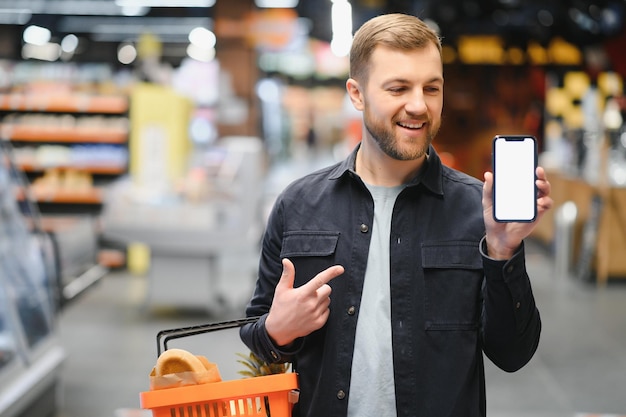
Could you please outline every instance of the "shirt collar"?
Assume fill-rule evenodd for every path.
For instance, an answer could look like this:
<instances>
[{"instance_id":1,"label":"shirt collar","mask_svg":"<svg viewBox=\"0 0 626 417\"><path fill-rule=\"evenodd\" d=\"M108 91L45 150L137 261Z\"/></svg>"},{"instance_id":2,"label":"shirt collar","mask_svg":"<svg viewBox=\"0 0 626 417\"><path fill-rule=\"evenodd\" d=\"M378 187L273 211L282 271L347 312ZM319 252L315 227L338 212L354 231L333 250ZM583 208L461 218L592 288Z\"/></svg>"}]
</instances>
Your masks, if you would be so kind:
<instances>
[{"instance_id":1,"label":"shirt collar","mask_svg":"<svg viewBox=\"0 0 626 417\"><path fill-rule=\"evenodd\" d=\"M419 175L413 180L406 185L410 186L414 186L420 183L424 185L429 190L435 194L443 195L442 176L442 164L440 159L432 145L429 148L428 158L425 170L421 171ZM360 144L358 144L348 156L333 169L330 175L330 179L338 179L345 175L350 175L357 176L355 171L356 157Z\"/></svg>"}]
</instances>

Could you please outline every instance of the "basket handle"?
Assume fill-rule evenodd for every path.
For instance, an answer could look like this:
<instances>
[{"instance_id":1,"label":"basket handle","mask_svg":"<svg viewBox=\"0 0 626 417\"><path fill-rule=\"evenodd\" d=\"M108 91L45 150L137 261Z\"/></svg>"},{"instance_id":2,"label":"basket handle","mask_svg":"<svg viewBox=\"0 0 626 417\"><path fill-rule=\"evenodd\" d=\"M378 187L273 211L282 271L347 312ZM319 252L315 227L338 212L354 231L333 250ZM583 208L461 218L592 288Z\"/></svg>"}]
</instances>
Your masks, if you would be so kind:
<instances>
[{"instance_id":1,"label":"basket handle","mask_svg":"<svg viewBox=\"0 0 626 417\"><path fill-rule=\"evenodd\" d=\"M159 331L156 336L157 342L157 359L163 351L167 350L167 345L170 340L222 330L241 327L247 324L254 323L259 320L260 316L255 316L253 317L244 318L228 321L191 326L187 327L168 329Z\"/></svg>"}]
</instances>

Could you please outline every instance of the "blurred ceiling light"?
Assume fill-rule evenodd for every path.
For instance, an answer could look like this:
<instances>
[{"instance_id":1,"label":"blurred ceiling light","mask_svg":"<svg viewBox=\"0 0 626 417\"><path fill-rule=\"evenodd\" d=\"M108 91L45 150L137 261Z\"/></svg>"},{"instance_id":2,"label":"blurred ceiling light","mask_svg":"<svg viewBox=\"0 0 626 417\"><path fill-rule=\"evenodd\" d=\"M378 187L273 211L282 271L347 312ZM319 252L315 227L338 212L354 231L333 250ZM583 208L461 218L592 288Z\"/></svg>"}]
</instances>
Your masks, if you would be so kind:
<instances>
[{"instance_id":1,"label":"blurred ceiling light","mask_svg":"<svg viewBox=\"0 0 626 417\"><path fill-rule=\"evenodd\" d=\"M340 57L347 56L350 50L352 42L352 37L346 38L335 37L332 38L330 44L331 50L335 56Z\"/></svg>"},{"instance_id":2,"label":"blurred ceiling light","mask_svg":"<svg viewBox=\"0 0 626 417\"><path fill-rule=\"evenodd\" d=\"M606 128L612 130L619 130L623 124L623 120L621 114L620 106L616 99L610 97L607 101L605 110L603 116L603 121Z\"/></svg>"},{"instance_id":3,"label":"blurred ceiling light","mask_svg":"<svg viewBox=\"0 0 626 417\"><path fill-rule=\"evenodd\" d=\"M61 55L61 48L59 44L53 43L47 43L43 45L29 44L24 45L22 49L22 57L25 59L35 59L52 62L58 60Z\"/></svg>"},{"instance_id":4,"label":"blurred ceiling light","mask_svg":"<svg viewBox=\"0 0 626 417\"><path fill-rule=\"evenodd\" d=\"M73 53L75 52L79 42L77 36L73 34L69 34L64 37L61 42L61 48L63 52L68 53Z\"/></svg>"},{"instance_id":5,"label":"blurred ceiling light","mask_svg":"<svg viewBox=\"0 0 626 417\"><path fill-rule=\"evenodd\" d=\"M207 48L211 48L215 47L216 43L216 35L211 31L203 27L196 27L190 31L188 38L191 43L197 46Z\"/></svg>"},{"instance_id":6,"label":"blurred ceiling light","mask_svg":"<svg viewBox=\"0 0 626 417\"><path fill-rule=\"evenodd\" d=\"M607 31L611 32L615 31L615 32L619 31L622 23L622 19L614 9L608 8L601 11L601 24L605 27Z\"/></svg>"},{"instance_id":7,"label":"blurred ceiling light","mask_svg":"<svg viewBox=\"0 0 626 417\"><path fill-rule=\"evenodd\" d=\"M215 58L216 54L215 48L208 48L200 47L194 44L189 44L186 51L188 56L191 58L201 62L210 62Z\"/></svg>"},{"instance_id":8,"label":"blurred ceiling light","mask_svg":"<svg viewBox=\"0 0 626 417\"><path fill-rule=\"evenodd\" d=\"M189 31L189 44L187 47L187 56L201 62L211 62L215 57L215 45L217 42L217 38L213 32L202 26L198 26Z\"/></svg>"},{"instance_id":9,"label":"blurred ceiling light","mask_svg":"<svg viewBox=\"0 0 626 417\"><path fill-rule=\"evenodd\" d=\"M126 43L119 46L117 53L117 57L119 62L126 65L133 63L137 57L137 51L133 44Z\"/></svg>"},{"instance_id":10,"label":"blurred ceiling light","mask_svg":"<svg viewBox=\"0 0 626 417\"><path fill-rule=\"evenodd\" d=\"M590 32L595 34L599 33L599 27L598 23L589 16L576 8L570 8L568 13L571 20L577 24L579 28L583 29L585 31Z\"/></svg>"},{"instance_id":11,"label":"blurred ceiling light","mask_svg":"<svg viewBox=\"0 0 626 417\"><path fill-rule=\"evenodd\" d=\"M211 7L214 5L216 0L115 0L115 4L121 7L200 7L198 8Z\"/></svg>"},{"instance_id":12,"label":"blurred ceiling light","mask_svg":"<svg viewBox=\"0 0 626 417\"><path fill-rule=\"evenodd\" d=\"M201 144L207 144L211 143L215 141L218 135L217 130L213 123L205 118L201 117L193 117L190 122L189 131L190 135L194 142Z\"/></svg>"},{"instance_id":13,"label":"blurred ceiling light","mask_svg":"<svg viewBox=\"0 0 626 417\"><path fill-rule=\"evenodd\" d=\"M275 103L279 103L281 99L281 85L277 80L269 78L265 78L257 82L256 89L257 94L261 101Z\"/></svg>"},{"instance_id":14,"label":"blurred ceiling light","mask_svg":"<svg viewBox=\"0 0 626 417\"><path fill-rule=\"evenodd\" d=\"M331 17L332 20L331 25L332 29L331 50L336 56L348 56L352 41L352 5L346 0L332 0Z\"/></svg>"},{"instance_id":15,"label":"blurred ceiling light","mask_svg":"<svg viewBox=\"0 0 626 417\"><path fill-rule=\"evenodd\" d=\"M546 27L548 27L552 26L554 22L554 18L551 12L547 10L543 9L538 12L537 17L538 20L540 24Z\"/></svg>"},{"instance_id":16,"label":"blurred ceiling light","mask_svg":"<svg viewBox=\"0 0 626 417\"><path fill-rule=\"evenodd\" d=\"M28 44L37 45L41 46L46 44L50 41L51 37L51 33L49 29L35 25L31 25L26 28L23 33L23 41Z\"/></svg>"},{"instance_id":17,"label":"blurred ceiling light","mask_svg":"<svg viewBox=\"0 0 626 417\"><path fill-rule=\"evenodd\" d=\"M255 0L255 5L260 8L295 8L298 4L300 0Z\"/></svg>"}]
</instances>

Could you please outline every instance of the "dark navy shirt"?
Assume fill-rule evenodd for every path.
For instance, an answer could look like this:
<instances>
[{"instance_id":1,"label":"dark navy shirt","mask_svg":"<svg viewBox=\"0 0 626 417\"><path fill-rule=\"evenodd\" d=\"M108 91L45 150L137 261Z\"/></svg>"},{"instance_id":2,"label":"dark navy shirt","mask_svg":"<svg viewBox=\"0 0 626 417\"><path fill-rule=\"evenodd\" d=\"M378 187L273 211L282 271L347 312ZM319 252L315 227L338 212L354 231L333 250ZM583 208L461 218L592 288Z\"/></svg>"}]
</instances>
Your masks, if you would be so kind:
<instances>
[{"instance_id":1,"label":"dark navy shirt","mask_svg":"<svg viewBox=\"0 0 626 417\"><path fill-rule=\"evenodd\" d=\"M508 372L516 371L530 360L538 345L541 325L525 264L523 244L509 261L495 261L485 255L482 184L479 180L443 165L431 146L427 165L420 178L409 184L398 196L393 211L390 240L391 321L394 362L386 365L394 369L397 415L410 417L485 416L486 408L483 353L500 368ZM357 147L346 160L308 175L289 185L278 198L270 215L264 236L255 292L246 310L246 316L261 316L260 321L241 328L241 337L248 347L267 362L292 362L299 379L300 398L294 409L294 416L323 417L346 417L354 343L374 211L372 196L354 171ZM263 326L282 270L281 259L287 257L295 264L295 287L300 286L326 268L339 263L346 269L344 274L330 281L332 289L329 319L324 327L286 347L275 346Z\"/></svg>"}]
</instances>

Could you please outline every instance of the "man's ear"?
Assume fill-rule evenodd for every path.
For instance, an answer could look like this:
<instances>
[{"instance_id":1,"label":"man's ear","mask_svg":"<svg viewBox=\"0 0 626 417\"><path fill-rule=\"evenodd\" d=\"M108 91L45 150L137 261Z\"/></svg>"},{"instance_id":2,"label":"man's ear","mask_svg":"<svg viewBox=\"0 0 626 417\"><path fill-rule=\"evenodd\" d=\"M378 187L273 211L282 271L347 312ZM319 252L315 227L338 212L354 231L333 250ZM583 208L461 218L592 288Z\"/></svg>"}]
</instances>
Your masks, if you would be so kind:
<instances>
[{"instance_id":1,"label":"man's ear","mask_svg":"<svg viewBox=\"0 0 626 417\"><path fill-rule=\"evenodd\" d=\"M360 86L358 82L352 78L349 78L346 82L346 89L352 103L356 110L362 111L364 107L363 104L363 99Z\"/></svg>"}]
</instances>

